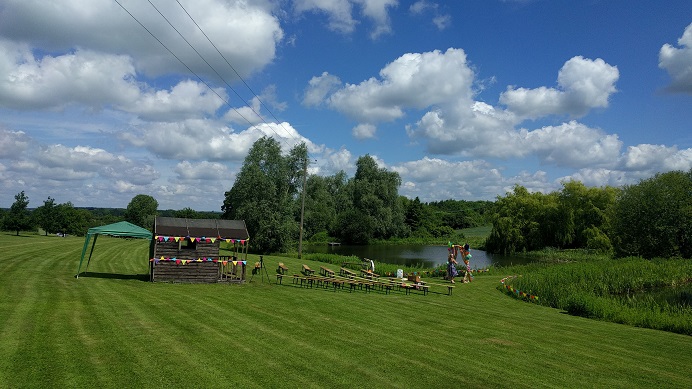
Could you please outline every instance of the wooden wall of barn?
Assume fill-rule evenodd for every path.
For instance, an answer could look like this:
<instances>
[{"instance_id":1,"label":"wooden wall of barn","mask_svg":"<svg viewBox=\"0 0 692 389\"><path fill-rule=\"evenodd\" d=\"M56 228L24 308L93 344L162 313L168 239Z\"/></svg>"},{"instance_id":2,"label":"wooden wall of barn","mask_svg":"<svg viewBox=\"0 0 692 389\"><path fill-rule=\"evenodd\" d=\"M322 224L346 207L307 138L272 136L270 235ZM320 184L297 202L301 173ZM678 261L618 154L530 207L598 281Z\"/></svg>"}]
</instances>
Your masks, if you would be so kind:
<instances>
[{"instance_id":1,"label":"wooden wall of barn","mask_svg":"<svg viewBox=\"0 0 692 389\"><path fill-rule=\"evenodd\" d=\"M178 264L174 261L160 261L151 267L153 281L166 282L201 283L214 283L219 281L220 277L220 264L211 261L191 262L184 265Z\"/></svg>"},{"instance_id":2,"label":"wooden wall of barn","mask_svg":"<svg viewBox=\"0 0 692 389\"><path fill-rule=\"evenodd\" d=\"M184 265L178 264L174 261L160 261L157 263L152 262L150 272L152 281L186 282L195 283L211 283L218 282L220 278L220 268L219 263L209 261L195 262L190 262ZM219 241L213 243L197 242L195 249L184 248L180 248L180 244L172 239L168 241L156 241L154 251L154 258L175 258L181 260L194 260L208 258L219 259Z\"/></svg>"}]
</instances>

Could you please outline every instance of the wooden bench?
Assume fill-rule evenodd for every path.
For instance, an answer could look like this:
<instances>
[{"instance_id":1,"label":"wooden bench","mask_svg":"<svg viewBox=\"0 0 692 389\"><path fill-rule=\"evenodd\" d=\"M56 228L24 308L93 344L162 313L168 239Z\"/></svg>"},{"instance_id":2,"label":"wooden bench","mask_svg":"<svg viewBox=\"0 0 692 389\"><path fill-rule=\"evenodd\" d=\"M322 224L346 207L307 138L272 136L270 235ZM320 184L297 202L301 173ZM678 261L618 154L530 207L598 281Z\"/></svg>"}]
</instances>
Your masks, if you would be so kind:
<instances>
[{"instance_id":1,"label":"wooden bench","mask_svg":"<svg viewBox=\"0 0 692 389\"><path fill-rule=\"evenodd\" d=\"M279 262L277 270L277 274L285 275L288 270L288 267L284 265L284 263L283 262Z\"/></svg>"},{"instance_id":2,"label":"wooden bench","mask_svg":"<svg viewBox=\"0 0 692 389\"><path fill-rule=\"evenodd\" d=\"M365 278L371 279L379 277L379 275L375 273L372 272L372 270L368 269L367 270L363 269L361 271L361 275Z\"/></svg>"},{"instance_id":3,"label":"wooden bench","mask_svg":"<svg viewBox=\"0 0 692 389\"><path fill-rule=\"evenodd\" d=\"M313 275L315 271L310 268L310 267L305 264L302 265L303 273L303 274L308 275Z\"/></svg>"},{"instance_id":4,"label":"wooden bench","mask_svg":"<svg viewBox=\"0 0 692 389\"><path fill-rule=\"evenodd\" d=\"M453 285L447 285L448 291L448 295L452 296L452 292L455 286Z\"/></svg>"},{"instance_id":5,"label":"wooden bench","mask_svg":"<svg viewBox=\"0 0 692 389\"><path fill-rule=\"evenodd\" d=\"M321 266L320 269L320 274L321 274L326 277L333 277L335 276L335 272L334 271L323 266Z\"/></svg>"},{"instance_id":6,"label":"wooden bench","mask_svg":"<svg viewBox=\"0 0 692 389\"><path fill-rule=\"evenodd\" d=\"M348 269L341 267L340 270L340 275L343 276L347 277L352 278L356 276L356 273Z\"/></svg>"}]
</instances>

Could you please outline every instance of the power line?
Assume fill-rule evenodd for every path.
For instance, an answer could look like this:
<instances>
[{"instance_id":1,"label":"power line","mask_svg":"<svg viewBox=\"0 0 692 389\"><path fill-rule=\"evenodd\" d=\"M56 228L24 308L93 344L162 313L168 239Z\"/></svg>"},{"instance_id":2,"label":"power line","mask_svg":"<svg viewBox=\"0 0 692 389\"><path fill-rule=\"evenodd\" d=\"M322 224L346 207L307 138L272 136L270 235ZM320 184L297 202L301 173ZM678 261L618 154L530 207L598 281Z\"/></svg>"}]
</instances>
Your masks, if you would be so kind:
<instances>
[{"instance_id":1,"label":"power line","mask_svg":"<svg viewBox=\"0 0 692 389\"><path fill-rule=\"evenodd\" d=\"M243 78L222 53L209 37L185 8L180 2L181 1L177 0L176 1L186 14L217 52L234 72L236 75L257 99L264 108L286 132L290 136L297 141L293 135L284 127L282 122L278 119L264 102L260 98L246 82Z\"/></svg>"},{"instance_id":2,"label":"power line","mask_svg":"<svg viewBox=\"0 0 692 389\"><path fill-rule=\"evenodd\" d=\"M273 131L277 136L277 137L281 138L279 135L270 124L266 122L262 116L252 108L252 106L246 101L240 95L223 77L199 52L184 36L156 6L149 0L148 1L149 3L159 14L176 32L188 45L216 74L226 85L230 89L234 92L239 99L251 109L253 113ZM249 120L240 114L240 112L234 108L235 111L252 126L255 126ZM288 143L284 142L285 143L289 146Z\"/></svg>"},{"instance_id":3,"label":"power line","mask_svg":"<svg viewBox=\"0 0 692 389\"><path fill-rule=\"evenodd\" d=\"M253 128L258 129L257 126L248 119L215 90L193 70L152 32L141 22L124 6L118 1L118 0L114 0L125 12L143 28L189 71L191 73L210 90L222 101L229 107L232 109ZM190 46L207 64L211 69L218 73L180 33L156 7L149 1L152 6ZM280 138L279 134L275 131L273 127L263 120L266 125ZM260 115L255 112L256 115L262 119ZM226 83L234 92L236 91ZM248 103L241 98L246 105ZM218 76L223 80L224 77Z\"/></svg>"}]
</instances>

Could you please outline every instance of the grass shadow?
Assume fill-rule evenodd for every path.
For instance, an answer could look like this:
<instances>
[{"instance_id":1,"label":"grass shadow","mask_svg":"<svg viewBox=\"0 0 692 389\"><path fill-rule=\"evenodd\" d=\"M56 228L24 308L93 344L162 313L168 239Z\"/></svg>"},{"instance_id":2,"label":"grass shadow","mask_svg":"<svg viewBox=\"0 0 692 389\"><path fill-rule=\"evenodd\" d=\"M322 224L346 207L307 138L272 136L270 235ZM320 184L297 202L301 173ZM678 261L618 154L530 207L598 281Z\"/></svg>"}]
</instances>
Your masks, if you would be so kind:
<instances>
[{"instance_id":1,"label":"grass shadow","mask_svg":"<svg viewBox=\"0 0 692 389\"><path fill-rule=\"evenodd\" d=\"M149 282L150 278L149 274L126 274L112 273L90 272L83 272L79 274L79 277L88 278L114 279L127 280L136 280Z\"/></svg>"}]
</instances>

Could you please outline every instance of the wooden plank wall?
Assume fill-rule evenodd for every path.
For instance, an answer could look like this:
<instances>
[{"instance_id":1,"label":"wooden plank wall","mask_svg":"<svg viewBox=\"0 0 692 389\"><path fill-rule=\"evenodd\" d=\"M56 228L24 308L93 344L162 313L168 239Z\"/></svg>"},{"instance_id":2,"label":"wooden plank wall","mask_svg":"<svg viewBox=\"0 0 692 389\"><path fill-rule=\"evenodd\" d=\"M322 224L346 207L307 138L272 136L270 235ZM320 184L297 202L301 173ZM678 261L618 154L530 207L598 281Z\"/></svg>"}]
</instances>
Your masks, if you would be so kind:
<instances>
[{"instance_id":1,"label":"wooden plank wall","mask_svg":"<svg viewBox=\"0 0 692 389\"><path fill-rule=\"evenodd\" d=\"M155 263L152 268L153 272L153 281L196 283L215 283L219 281L220 277L220 264L209 261L197 262L190 262L184 265L171 261L160 261L159 263Z\"/></svg>"},{"instance_id":2,"label":"wooden plank wall","mask_svg":"<svg viewBox=\"0 0 692 389\"><path fill-rule=\"evenodd\" d=\"M211 261L195 262L190 262L184 265L179 265L172 261L161 261L158 263L152 263L151 269L152 281L184 282L187 283L214 283L219 281L220 277L220 265ZM179 244L173 240L161 242L157 241L155 247L154 254L154 258L176 258L182 260L195 260L199 258L208 258L219 259L219 241L213 243L199 242L196 245L196 250L186 249L178 249Z\"/></svg>"}]
</instances>

